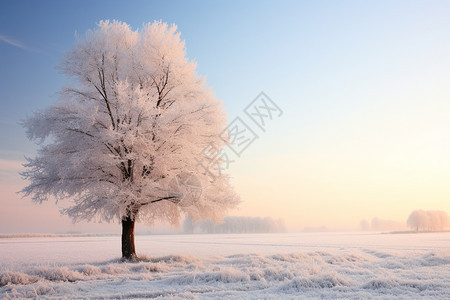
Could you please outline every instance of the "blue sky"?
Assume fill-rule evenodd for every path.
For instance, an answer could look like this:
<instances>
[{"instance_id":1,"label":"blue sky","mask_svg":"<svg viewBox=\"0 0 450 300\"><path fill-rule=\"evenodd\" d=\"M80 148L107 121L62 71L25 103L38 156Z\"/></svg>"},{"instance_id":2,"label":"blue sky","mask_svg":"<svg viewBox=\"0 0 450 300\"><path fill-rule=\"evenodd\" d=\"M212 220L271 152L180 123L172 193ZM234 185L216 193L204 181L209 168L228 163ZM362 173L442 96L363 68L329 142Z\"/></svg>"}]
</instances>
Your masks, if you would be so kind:
<instances>
[{"instance_id":1,"label":"blue sky","mask_svg":"<svg viewBox=\"0 0 450 300\"><path fill-rule=\"evenodd\" d=\"M450 210L449 200L450 106L450 2L446 1L162 1L15 1L3 0L0 5L0 161L23 161L23 155L33 155L36 147L27 140L19 122L28 115L49 105L65 82L65 78L54 68L73 43L75 32L81 35L102 19L119 19L138 29L142 23L158 20L177 24L182 37L186 42L188 57L197 61L199 74L206 76L208 84L223 101L231 119L239 114L260 91L265 91L284 111L283 117L276 121L230 170L244 202L236 214L249 215L270 215L286 219L290 227L319 226L350 228L364 218L377 217L402 221L413 208ZM345 215L349 208L355 208L353 213ZM16 175L11 181L20 185ZM3 202L4 207L14 204Z\"/></svg>"},{"instance_id":2,"label":"blue sky","mask_svg":"<svg viewBox=\"0 0 450 300\"><path fill-rule=\"evenodd\" d=\"M207 76L208 84L214 88L218 98L223 99L230 114L235 115L261 90L292 106L303 120L310 118L301 111L318 110L311 123L329 117L321 105L330 106L337 113L366 105L368 100L348 101L343 105L334 99L336 94L355 93L373 83L384 84L401 79L402 72L424 63L424 57L431 61L434 55L448 53L450 20L448 14L450 3L443 1L375 1L371 2L351 1L336 2L332 1L262 1L241 3L237 1L166 1L134 1L129 2L113 1L2 1L0 28L1 78L0 83L1 121L9 130L3 131L1 138L5 142L1 150L30 152L30 145L24 139L16 122L37 109L44 107L54 99L66 80L55 69L64 52L73 44L75 32L81 35L102 19L116 19L124 21L137 28L143 23L158 20L177 24L187 44L188 57L198 61L200 74ZM12 138L9 129L21 136ZM22 46L10 44L7 40Z\"/></svg>"}]
</instances>

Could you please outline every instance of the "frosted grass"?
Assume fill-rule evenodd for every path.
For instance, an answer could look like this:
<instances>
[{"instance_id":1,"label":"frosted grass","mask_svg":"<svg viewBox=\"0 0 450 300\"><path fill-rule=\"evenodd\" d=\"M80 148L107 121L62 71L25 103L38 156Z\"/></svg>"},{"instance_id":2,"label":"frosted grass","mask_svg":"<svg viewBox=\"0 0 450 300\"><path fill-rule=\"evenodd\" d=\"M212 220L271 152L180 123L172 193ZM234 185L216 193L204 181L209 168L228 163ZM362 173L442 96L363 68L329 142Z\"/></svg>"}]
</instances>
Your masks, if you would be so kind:
<instances>
[{"instance_id":1,"label":"frosted grass","mask_svg":"<svg viewBox=\"0 0 450 300\"><path fill-rule=\"evenodd\" d=\"M0 239L0 298L33 298L76 297L97 299L120 298L163 298L196 299L235 298L265 299L285 298L366 299L377 298L388 299L425 298L445 299L450 297L450 233L410 234L312 233L306 234L184 235L148 236L136 236L137 251L142 253L138 262L124 263L119 259L120 243L119 237L56 237Z\"/></svg>"}]
</instances>

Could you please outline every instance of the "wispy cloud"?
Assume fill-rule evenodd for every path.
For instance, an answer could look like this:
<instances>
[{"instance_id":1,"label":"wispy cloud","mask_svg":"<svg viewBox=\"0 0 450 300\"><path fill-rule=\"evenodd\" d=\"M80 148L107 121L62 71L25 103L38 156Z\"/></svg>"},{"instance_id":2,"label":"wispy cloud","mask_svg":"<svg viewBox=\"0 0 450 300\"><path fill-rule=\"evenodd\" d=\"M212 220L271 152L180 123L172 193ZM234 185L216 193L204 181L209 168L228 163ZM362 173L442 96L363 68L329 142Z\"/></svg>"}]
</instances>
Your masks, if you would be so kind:
<instances>
[{"instance_id":1,"label":"wispy cloud","mask_svg":"<svg viewBox=\"0 0 450 300\"><path fill-rule=\"evenodd\" d=\"M40 51L33 49L27 46L21 42L7 36L0 33L0 41L1 41L15 47L21 48L21 49L29 51L36 52L40 53Z\"/></svg>"},{"instance_id":2,"label":"wispy cloud","mask_svg":"<svg viewBox=\"0 0 450 300\"><path fill-rule=\"evenodd\" d=\"M22 164L26 161L25 160L21 161L16 160L12 160L0 159L0 172L6 172L4 173L11 172L17 172L22 170L23 168Z\"/></svg>"},{"instance_id":3,"label":"wispy cloud","mask_svg":"<svg viewBox=\"0 0 450 300\"><path fill-rule=\"evenodd\" d=\"M0 189L2 189L7 186L11 184L11 182L15 182L16 183L20 182L21 177L20 177L19 173L20 171L24 171L24 169L23 165L24 161L0 159Z\"/></svg>"},{"instance_id":4,"label":"wispy cloud","mask_svg":"<svg viewBox=\"0 0 450 300\"><path fill-rule=\"evenodd\" d=\"M18 41L15 40L4 35L0 34L0 40L4 42L13 46L21 48L27 50L29 50L26 46Z\"/></svg>"}]
</instances>

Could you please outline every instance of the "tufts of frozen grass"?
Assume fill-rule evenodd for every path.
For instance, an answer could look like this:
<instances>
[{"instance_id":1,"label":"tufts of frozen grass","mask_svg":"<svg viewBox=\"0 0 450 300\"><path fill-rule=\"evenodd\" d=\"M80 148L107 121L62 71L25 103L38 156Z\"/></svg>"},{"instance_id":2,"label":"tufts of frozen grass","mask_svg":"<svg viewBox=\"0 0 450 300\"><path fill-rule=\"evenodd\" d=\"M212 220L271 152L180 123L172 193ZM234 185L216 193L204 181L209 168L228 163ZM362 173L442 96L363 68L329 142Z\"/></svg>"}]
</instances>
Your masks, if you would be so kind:
<instances>
[{"instance_id":1,"label":"tufts of frozen grass","mask_svg":"<svg viewBox=\"0 0 450 300\"><path fill-rule=\"evenodd\" d=\"M1 296L7 298L32 298L44 296L58 297L72 294L97 298L121 297L128 298L166 297L171 298L194 298L198 297L213 298L220 295L232 298L241 298L244 292L250 298L303 295L310 297L335 298L339 295L347 297L358 297L364 291L373 297L441 297L450 293L448 258L447 254L430 252L413 256L393 256L380 258L378 253L373 253L374 258L367 255L367 251L337 254L318 252L266 255L251 254L212 258L175 255L159 257L143 257L133 262L124 262L117 260L88 264L54 267L43 266L26 269L21 272L7 270L0 273ZM392 269L385 266L399 261L405 268ZM433 275L431 267L437 268Z\"/></svg>"},{"instance_id":2,"label":"tufts of frozen grass","mask_svg":"<svg viewBox=\"0 0 450 300\"><path fill-rule=\"evenodd\" d=\"M34 283L38 281L39 277L38 276L34 276L19 272L15 272L7 271L0 274L0 286L4 286L9 284L16 285L24 285Z\"/></svg>"},{"instance_id":3,"label":"tufts of frozen grass","mask_svg":"<svg viewBox=\"0 0 450 300\"><path fill-rule=\"evenodd\" d=\"M339 286L350 286L351 281L348 280L337 274L326 274L324 275L315 275L308 278L306 277L296 277L289 282L281 286L279 290L286 292L298 291L302 291L310 289L322 289L326 288L328 289L333 288Z\"/></svg>"},{"instance_id":4,"label":"tufts of frozen grass","mask_svg":"<svg viewBox=\"0 0 450 300\"><path fill-rule=\"evenodd\" d=\"M141 256L134 261L123 261L117 258L101 261L48 264L33 263L25 265L0 264L0 298L82 298L99 299L122 298L217 299L221 298L242 299L290 299L369 299L373 298L390 299L414 299L418 298L431 299L448 299L450 295L450 252L444 241L443 247L436 249L383 249L372 247L349 248L299 249L298 251L261 254L255 253L246 253L217 256L199 256L187 255Z\"/></svg>"}]
</instances>

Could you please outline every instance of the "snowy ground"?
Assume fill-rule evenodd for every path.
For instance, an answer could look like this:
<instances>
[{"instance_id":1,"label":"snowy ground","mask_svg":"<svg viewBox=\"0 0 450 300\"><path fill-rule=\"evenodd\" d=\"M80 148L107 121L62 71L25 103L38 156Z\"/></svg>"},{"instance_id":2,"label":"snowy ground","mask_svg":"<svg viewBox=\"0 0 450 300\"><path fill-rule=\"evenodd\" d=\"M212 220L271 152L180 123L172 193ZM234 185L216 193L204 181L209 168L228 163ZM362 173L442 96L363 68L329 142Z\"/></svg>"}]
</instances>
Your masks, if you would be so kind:
<instances>
[{"instance_id":1,"label":"snowy ground","mask_svg":"<svg viewBox=\"0 0 450 300\"><path fill-rule=\"evenodd\" d=\"M0 298L30 297L51 298L154 298L159 297L191 299L218 298L253 299L296 299L331 298L362 299L381 298L412 299L421 298L450 299L450 233L411 234L325 233L291 234L192 235L136 236L136 245L144 260L136 263L123 263L119 261L120 236L93 237L0 238Z\"/></svg>"}]
</instances>

